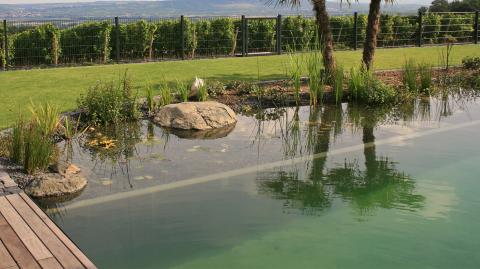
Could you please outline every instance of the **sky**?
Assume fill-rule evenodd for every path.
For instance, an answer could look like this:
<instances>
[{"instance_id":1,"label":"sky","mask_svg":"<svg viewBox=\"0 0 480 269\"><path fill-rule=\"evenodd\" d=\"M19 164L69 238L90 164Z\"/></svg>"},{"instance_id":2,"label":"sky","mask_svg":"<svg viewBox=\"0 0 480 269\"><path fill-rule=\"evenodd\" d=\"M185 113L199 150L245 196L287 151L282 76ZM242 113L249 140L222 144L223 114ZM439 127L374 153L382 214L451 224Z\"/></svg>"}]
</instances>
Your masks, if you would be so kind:
<instances>
[{"instance_id":1,"label":"sky","mask_svg":"<svg viewBox=\"0 0 480 269\"><path fill-rule=\"evenodd\" d=\"M93 2L96 0L0 0L0 4L24 4L29 3L27 4L34 3L62 3L83 2ZM396 2L398 3L413 4L424 4L424 5L428 4L433 0L400 0ZM358 2L370 2L367 0L361 0ZM132 0L135 1L141 1L139 0Z\"/></svg>"}]
</instances>

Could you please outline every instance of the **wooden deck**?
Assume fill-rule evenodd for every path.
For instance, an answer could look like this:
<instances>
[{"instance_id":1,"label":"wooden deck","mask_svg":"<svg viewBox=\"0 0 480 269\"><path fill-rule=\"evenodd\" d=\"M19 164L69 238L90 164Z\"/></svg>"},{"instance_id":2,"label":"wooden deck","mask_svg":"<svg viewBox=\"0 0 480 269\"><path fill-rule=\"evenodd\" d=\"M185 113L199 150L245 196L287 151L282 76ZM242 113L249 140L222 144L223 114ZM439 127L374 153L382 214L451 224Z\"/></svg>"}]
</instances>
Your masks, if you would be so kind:
<instances>
[{"instance_id":1,"label":"wooden deck","mask_svg":"<svg viewBox=\"0 0 480 269\"><path fill-rule=\"evenodd\" d=\"M5 173L0 170L0 269L27 268L35 268L52 269L63 268L67 269L74 268L97 268L79 249L51 220L25 193L19 189L13 180Z\"/></svg>"}]
</instances>

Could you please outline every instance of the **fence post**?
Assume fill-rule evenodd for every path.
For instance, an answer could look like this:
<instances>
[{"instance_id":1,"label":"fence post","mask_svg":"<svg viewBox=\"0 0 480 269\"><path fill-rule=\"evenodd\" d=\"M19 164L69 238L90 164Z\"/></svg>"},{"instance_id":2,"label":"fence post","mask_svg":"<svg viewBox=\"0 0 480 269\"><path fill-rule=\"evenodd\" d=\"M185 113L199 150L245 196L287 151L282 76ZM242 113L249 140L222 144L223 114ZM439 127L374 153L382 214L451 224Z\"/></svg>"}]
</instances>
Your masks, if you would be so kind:
<instances>
[{"instance_id":1,"label":"fence post","mask_svg":"<svg viewBox=\"0 0 480 269\"><path fill-rule=\"evenodd\" d=\"M7 25L7 21L5 20L3 20L4 34L4 40L5 60L5 67L4 65L5 70L8 70L9 58L9 49L8 34L7 29L8 31Z\"/></svg>"},{"instance_id":2,"label":"fence post","mask_svg":"<svg viewBox=\"0 0 480 269\"><path fill-rule=\"evenodd\" d=\"M180 35L181 43L181 59L184 60L185 58L185 20L184 15L181 15L180 20L180 26L181 30L180 31L181 37Z\"/></svg>"},{"instance_id":3,"label":"fence post","mask_svg":"<svg viewBox=\"0 0 480 269\"><path fill-rule=\"evenodd\" d=\"M282 15L279 14L277 17L276 30L277 43L276 46L277 54L280 55L282 54Z\"/></svg>"},{"instance_id":4,"label":"fence post","mask_svg":"<svg viewBox=\"0 0 480 269\"><path fill-rule=\"evenodd\" d=\"M474 32L474 43L477 44L478 44L479 34L479 11L476 11L475 14Z\"/></svg>"},{"instance_id":5,"label":"fence post","mask_svg":"<svg viewBox=\"0 0 480 269\"><path fill-rule=\"evenodd\" d=\"M248 33L249 32L248 25L248 18L245 18L245 27L244 25L245 33L244 41L245 47L245 56L248 56L249 52L248 54L248 40L249 42Z\"/></svg>"},{"instance_id":6,"label":"fence post","mask_svg":"<svg viewBox=\"0 0 480 269\"><path fill-rule=\"evenodd\" d=\"M242 15L241 18L241 24L242 42L242 57L246 56L246 43L245 41L246 37L245 33L246 29L245 24L246 26L245 19L246 21L245 16L246 15Z\"/></svg>"},{"instance_id":7,"label":"fence post","mask_svg":"<svg viewBox=\"0 0 480 269\"><path fill-rule=\"evenodd\" d=\"M354 12L354 27L353 31L354 39L354 50L357 50L358 48L358 12Z\"/></svg>"},{"instance_id":8,"label":"fence post","mask_svg":"<svg viewBox=\"0 0 480 269\"><path fill-rule=\"evenodd\" d=\"M421 47L423 42L423 13L420 11L419 10L418 17L418 23L419 27L418 29L417 46L420 47Z\"/></svg>"},{"instance_id":9,"label":"fence post","mask_svg":"<svg viewBox=\"0 0 480 269\"><path fill-rule=\"evenodd\" d=\"M115 25L116 41L115 39L116 47L116 62L119 63L120 61L120 32L119 17L115 17Z\"/></svg>"}]
</instances>

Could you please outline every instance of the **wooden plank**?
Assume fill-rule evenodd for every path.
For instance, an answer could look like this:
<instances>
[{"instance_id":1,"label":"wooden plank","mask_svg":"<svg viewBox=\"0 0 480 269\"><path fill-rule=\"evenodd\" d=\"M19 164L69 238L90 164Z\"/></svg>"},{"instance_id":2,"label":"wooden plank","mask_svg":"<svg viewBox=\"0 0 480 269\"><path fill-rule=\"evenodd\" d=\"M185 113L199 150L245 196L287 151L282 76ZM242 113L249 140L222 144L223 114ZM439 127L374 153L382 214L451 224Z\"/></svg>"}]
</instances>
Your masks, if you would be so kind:
<instances>
[{"instance_id":1,"label":"wooden plank","mask_svg":"<svg viewBox=\"0 0 480 269\"><path fill-rule=\"evenodd\" d=\"M10 203L17 211L23 218L24 220L31 228L38 237L45 245L51 252L62 266L66 268L77 269L83 269L84 267L80 262L63 243L53 232L45 223L30 207L19 195L10 195L6 197Z\"/></svg>"},{"instance_id":2,"label":"wooden plank","mask_svg":"<svg viewBox=\"0 0 480 269\"><path fill-rule=\"evenodd\" d=\"M6 248L2 241L0 239L0 269L4 269L11 268L15 267L17 265L13 258Z\"/></svg>"},{"instance_id":3,"label":"wooden plank","mask_svg":"<svg viewBox=\"0 0 480 269\"><path fill-rule=\"evenodd\" d=\"M52 253L51 253L21 217L10 204L5 197L0 197L0 212L5 218L15 232L28 250L37 261L53 257ZM17 193L12 195L18 195Z\"/></svg>"},{"instance_id":4,"label":"wooden plank","mask_svg":"<svg viewBox=\"0 0 480 269\"><path fill-rule=\"evenodd\" d=\"M0 214L0 238L20 268L25 269L40 269L40 266L38 264L14 231L10 226L2 214Z\"/></svg>"},{"instance_id":5,"label":"wooden plank","mask_svg":"<svg viewBox=\"0 0 480 269\"><path fill-rule=\"evenodd\" d=\"M55 258L49 258L47 259L39 260L40 266L44 269L63 269L63 268ZM69 267L65 267L65 268L70 269Z\"/></svg>"},{"instance_id":6,"label":"wooden plank","mask_svg":"<svg viewBox=\"0 0 480 269\"><path fill-rule=\"evenodd\" d=\"M0 182L1 180L5 188L16 187L17 185L6 172L2 171L0 171Z\"/></svg>"},{"instance_id":7,"label":"wooden plank","mask_svg":"<svg viewBox=\"0 0 480 269\"><path fill-rule=\"evenodd\" d=\"M45 223L52 231L66 246L79 260L86 268L91 269L95 269L97 268L85 255L56 225L25 193L20 193L20 195L23 199L30 207Z\"/></svg>"}]
</instances>

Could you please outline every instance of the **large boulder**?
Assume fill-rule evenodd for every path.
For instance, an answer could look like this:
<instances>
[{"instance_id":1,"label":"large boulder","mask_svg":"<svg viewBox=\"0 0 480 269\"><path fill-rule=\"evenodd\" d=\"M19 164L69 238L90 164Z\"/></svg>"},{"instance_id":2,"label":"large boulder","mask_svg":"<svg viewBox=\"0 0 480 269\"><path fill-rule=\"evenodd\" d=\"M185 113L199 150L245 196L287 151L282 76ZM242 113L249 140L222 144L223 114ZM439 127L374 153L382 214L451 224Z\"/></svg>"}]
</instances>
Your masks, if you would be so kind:
<instances>
[{"instance_id":1,"label":"large boulder","mask_svg":"<svg viewBox=\"0 0 480 269\"><path fill-rule=\"evenodd\" d=\"M81 191L86 187L87 183L86 178L82 176L78 167L71 165L64 170L63 173L42 173L35 175L35 179L25 188L25 192L29 195L36 198L57 197L67 195L71 195L77 193Z\"/></svg>"},{"instance_id":2,"label":"large boulder","mask_svg":"<svg viewBox=\"0 0 480 269\"><path fill-rule=\"evenodd\" d=\"M226 105L216 102L208 101L210 102L188 102L168 105L164 107L155 115L154 122L164 127L177 129L190 130L206 130L220 128L235 124L237 122L235 112Z\"/></svg>"}]
</instances>

